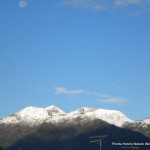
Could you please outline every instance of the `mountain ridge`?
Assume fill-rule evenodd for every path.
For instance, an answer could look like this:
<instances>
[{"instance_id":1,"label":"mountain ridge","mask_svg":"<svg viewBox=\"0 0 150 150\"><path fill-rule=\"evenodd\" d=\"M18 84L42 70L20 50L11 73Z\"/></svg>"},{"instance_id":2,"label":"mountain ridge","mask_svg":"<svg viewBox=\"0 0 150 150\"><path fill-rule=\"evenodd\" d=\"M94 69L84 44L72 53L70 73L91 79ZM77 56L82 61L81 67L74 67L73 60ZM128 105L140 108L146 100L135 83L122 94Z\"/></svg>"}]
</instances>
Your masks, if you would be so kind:
<instances>
[{"instance_id":1,"label":"mountain ridge","mask_svg":"<svg viewBox=\"0 0 150 150\"><path fill-rule=\"evenodd\" d=\"M138 142L136 143L150 142L150 139L141 134L137 132L134 132L130 130L117 127L106 122L102 120L95 120L91 121L87 120L86 124L82 124L80 120L77 125L71 124L66 126L66 124L56 127L55 125L48 123L44 123L39 126L35 131L24 137L14 142L16 143L14 143L5 149L8 150L16 150L18 149L18 145L20 145L21 149L26 150L26 149L31 150L38 149L42 150L46 150L50 149L57 150L61 149L64 150L75 150L82 149L91 150L96 150L98 149L98 145L93 143L94 144L90 144L89 139L90 136L99 135L107 135L109 136L105 139L106 143L107 144L103 143L103 149L119 150L121 148L118 146L112 146L112 142ZM148 147L144 146L142 148L143 150L147 150Z\"/></svg>"},{"instance_id":2,"label":"mountain ridge","mask_svg":"<svg viewBox=\"0 0 150 150\"><path fill-rule=\"evenodd\" d=\"M123 123L127 121L131 121L132 123L132 120L128 119L124 114L120 112L115 110L97 109L85 107L83 107L74 111L72 111L68 113L66 113L57 107L53 105L52 106L46 107L45 108L35 107L30 106L23 109L18 112L11 115L0 120L0 123L18 123L22 121L24 121L24 123L27 123L31 125L36 123L39 124L43 122L48 120L49 121L58 122L58 120L69 119L73 119L79 117L87 117L90 119L94 118L97 119L101 119L105 121L108 121L108 123L113 124L118 126L122 126Z\"/></svg>"},{"instance_id":3,"label":"mountain ridge","mask_svg":"<svg viewBox=\"0 0 150 150\"><path fill-rule=\"evenodd\" d=\"M62 131L62 136L69 137L67 136L71 137L73 133L74 134L76 135L80 133L84 133L89 132L88 130L94 131L97 128L102 128L102 124L103 124L107 127L109 123L111 126L107 128L110 128L112 126L116 126L117 128L126 129L132 131L138 132L150 138L150 125L149 121L146 120L138 121L131 120L125 115L119 111L116 110L98 109L83 107L73 111L66 113L59 108L53 105L48 107L43 108L30 106L23 109L7 117L0 120L0 145L6 147L7 147L13 144L17 141L21 139L31 135L37 132L39 128L40 127L45 128L45 124L47 124L49 128L50 126L50 131L53 133L55 130L58 135L58 131ZM69 132L70 133L66 135L65 131Z\"/></svg>"}]
</instances>

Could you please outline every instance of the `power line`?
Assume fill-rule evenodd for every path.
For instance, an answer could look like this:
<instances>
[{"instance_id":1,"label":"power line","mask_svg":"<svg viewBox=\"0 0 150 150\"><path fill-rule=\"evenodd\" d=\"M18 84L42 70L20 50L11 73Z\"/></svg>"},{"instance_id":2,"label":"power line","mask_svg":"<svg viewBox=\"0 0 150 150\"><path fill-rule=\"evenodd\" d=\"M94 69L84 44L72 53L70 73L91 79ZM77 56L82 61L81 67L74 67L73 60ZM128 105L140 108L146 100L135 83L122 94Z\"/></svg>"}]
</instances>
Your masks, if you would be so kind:
<instances>
[{"instance_id":1,"label":"power line","mask_svg":"<svg viewBox=\"0 0 150 150\"><path fill-rule=\"evenodd\" d=\"M105 143L101 141L109 135L104 135L100 136L92 136L88 138L95 139L89 142L95 142L99 144L99 150L102 150L102 144Z\"/></svg>"}]
</instances>

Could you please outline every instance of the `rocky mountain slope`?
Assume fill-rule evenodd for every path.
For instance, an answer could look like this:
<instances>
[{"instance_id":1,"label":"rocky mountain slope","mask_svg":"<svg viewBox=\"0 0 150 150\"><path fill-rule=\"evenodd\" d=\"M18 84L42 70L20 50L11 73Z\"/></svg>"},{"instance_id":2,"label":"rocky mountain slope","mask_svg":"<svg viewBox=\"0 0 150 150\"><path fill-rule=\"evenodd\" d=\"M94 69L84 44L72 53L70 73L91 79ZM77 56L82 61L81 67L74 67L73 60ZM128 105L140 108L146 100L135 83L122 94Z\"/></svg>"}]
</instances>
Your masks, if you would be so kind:
<instances>
[{"instance_id":1,"label":"rocky mountain slope","mask_svg":"<svg viewBox=\"0 0 150 150\"><path fill-rule=\"evenodd\" d=\"M23 144L23 141L31 143L32 139L35 144L37 139L41 141L45 140L51 142L56 140L58 142L74 138L77 140L76 138L81 135L89 134L89 136L93 134L98 134L100 133L95 131L101 130L100 134L107 130L110 132L103 133L106 134L114 134L112 128L115 128L117 132L117 136L121 138L120 136L125 136L124 139L128 138L127 134L121 135L122 132L125 132L130 135L131 134L137 140L141 139L145 139L149 140L150 136L150 123L148 118L142 121L134 121L129 119L122 113L118 111L114 110L97 109L89 108L84 107L69 113L65 113L60 109L54 106L44 108L32 107L31 106L0 120L0 146L7 148L14 148L18 142ZM144 137L145 134L149 138ZM136 130L138 132L132 132ZM139 134L142 133L143 135Z\"/></svg>"}]
</instances>

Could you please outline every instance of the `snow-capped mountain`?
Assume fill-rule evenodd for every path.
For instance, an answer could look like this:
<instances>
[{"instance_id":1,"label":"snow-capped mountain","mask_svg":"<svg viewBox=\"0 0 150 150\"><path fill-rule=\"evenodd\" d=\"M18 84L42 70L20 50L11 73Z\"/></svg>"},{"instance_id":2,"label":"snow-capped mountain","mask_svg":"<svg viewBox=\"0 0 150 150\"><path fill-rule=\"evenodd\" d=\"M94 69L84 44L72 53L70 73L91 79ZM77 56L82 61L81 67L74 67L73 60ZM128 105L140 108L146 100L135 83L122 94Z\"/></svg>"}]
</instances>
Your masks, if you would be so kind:
<instances>
[{"instance_id":1,"label":"snow-capped mountain","mask_svg":"<svg viewBox=\"0 0 150 150\"><path fill-rule=\"evenodd\" d=\"M150 124L150 117L143 120L143 121L147 123L148 124Z\"/></svg>"},{"instance_id":2,"label":"snow-capped mountain","mask_svg":"<svg viewBox=\"0 0 150 150\"><path fill-rule=\"evenodd\" d=\"M16 142L21 139L34 134L37 136L38 131L43 137L46 133L47 138L53 137L58 138L60 137L63 138L75 136L82 133L96 132L98 128L103 132L106 128L111 133L114 127L119 133L120 130L129 129L132 133L132 130L139 132L150 138L150 119L148 118L141 121L134 121L127 118L124 114L119 111L114 110L98 109L84 107L69 113L66 113L57 107L55 106L51 106L44 108L34 107L30 106L20 111L0 120L0 146L8 147Z\"/></svg>"},{"instance_id":3,"label":"snow-capped mountain","mask_svg":"<svg viewBox=\"0 0 150 150\"><path fill-rule=\"evenodd\" d=\"M30 106L10 116L5 118L0 121L0 124L4 123L5 124L16 124L20 123L24 125L26 125L26 124L31 126L38 125L44 122L50 122L56 124L54 125L59 124L65 121L66 120L68 120L69 123L74 123L74 120L79 117L83 120L89 120L100 119L105 121L111 124L113 124L120 127L126 122L133 122L133 121L129 119L122 113L118 111L114 110L97 109L84 107L74 111L67 113L63 112L62 110L55 106L50 106L45 108L33 107Z\"/></svg>"},{"instance_id":4,"label":"snow-capped mountain","mask_svg":"<svg viewBox=\"0 0 150 150\"><path fill-rule=\"evenodd\" d=\"M73 121L77 118L81 118L83 120L91 120L100 119L105 121L109 123L120 127L126 122L132 122L132 120L128 119L124 114L120 112L115 110L110 110L100 109L88 108L84 107L69 113L64 116L59 118L59 122L63 122L64 118L65 120L69 120L71 122L75 122ZM55 120L55 118L51 119L54 120Z\"/></svg>"},{"instance_id":5,"label":"snow-capped mountain","mask_svg":"<svg viewBox=\"0 0 150 150\"><path fill-rule=\"evenodd\" d=\"M51 106L44 108L34 107L30 106L16 113L15 113L8 117L4 118L0 120L0 125L1 123L8 124L13 124L11 123L15 124L16 122L16 124L20 123L24 125L26 124L31 125L37 125L42 123L48 119L49 118L51 118L57 116L62 116L66 114L63 111L56 107L52 105L53 106Z\"/></svg>"}]
</instances>

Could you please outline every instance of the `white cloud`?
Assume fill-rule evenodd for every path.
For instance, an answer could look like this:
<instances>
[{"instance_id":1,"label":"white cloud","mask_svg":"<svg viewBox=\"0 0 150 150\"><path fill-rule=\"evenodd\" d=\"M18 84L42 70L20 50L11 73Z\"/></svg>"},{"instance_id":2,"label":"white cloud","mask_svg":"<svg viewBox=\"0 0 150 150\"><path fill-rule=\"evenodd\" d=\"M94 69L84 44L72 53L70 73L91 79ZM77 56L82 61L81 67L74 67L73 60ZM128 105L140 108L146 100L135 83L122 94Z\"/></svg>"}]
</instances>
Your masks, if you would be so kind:
<instances>
[{"instance_id":1,"label":"white cloud","mask_svg":"<svg viewBox=\"0 0 150 150\"><path fill-rule=\"evenodd\" d=\"M132 8L129 10L128 8L128 14L132 16L136 16L144 13L149 13L150 11L150 0L114 0L113 7L114 10L117 10L118 8L120 9L124 9L129 7ZM129 6L133 6L135 7L131 7Z\"/></svg>"},{"instance_id":2,"label":"white cloud","mask_svg":"<svg viewBox=\"0 0 150 150\"><path fill-rule=\"evenodd\" d=\"M115 6L118 7L125 7L131 5L139 5L144 1L140 0L115 0L114 3Z\"/></svg>"},{"instance_id":3,"label":"white cloud","mask_svg":"<svg viewBox=\"0 0 150 150\"><path fill-rule=\"evenodd\" d=\"M68 6L75 7L73 8L87 9L96 11L100 11L106 8L104 6L101 1L102 0L64 0L63 4L67 5Z\"/></svg>"},{"instance_id":4,"label":"white cloud","mask_svg":"<svg viewBox=\"0 0 150 150\"><path fill-rule=\"evenodd\" d=\"M70 90L63 87L55 87L54 90L55 88L55 93L58 94L62 94L75 95L81 94L85 91L80 89L78 90Z\"/></svg>"},{"instance_id":5,"label":"white cloud","mask_svg":"<svg viewBox=\"0 0 150 150\"><path fill-rule=\"evenodd\" d=\"M117 97L119 98L112 98L101 100L99 100L100 102L107 103L119 104L123 104L125 102L125 98Z\"/></svg>"},{"instance_id":6,"label":"white cloud","mask_svg":"<svg viewBox=\"0 0 150 150\"><path fill-rule=\"evenodd\" d=\"M122 9L123 8L128 8L130 6L137 6L133 9L131 10L127 10L131 12L129 13L133 13L136 12L136 14L140 12L140 13L145 12L150 12L147 10L150 10L150 0L62 0L61 3L62 4L64 5L62 6L68 6L74 8L82 9L87 10L91 10L99 12L106 10L105 11L113 12L118 10L118 8Z\"/></svg>"},{"instance_id":7,"label":"white cloud","mask_svg":"<svg viewBox=\"0 0 150 150\"><path fill-rule=\"evenodd\" d=\"M19 3L19 7L21 8L25 8L27 5L27 1L25 0L20 0Z\"/></svg>"},{"instance_id":8,"label":"white cloud","mask_svg":"<svg viewBox=\"0 0 150 150\"><path fill-rule=\"evenodd\" d=\"M99 101L98 99L98 102L107 103L119 105L123 105L126 100L126 98L118 97L113 97L107 94L99 93L89 92L85 90L81 89L71 90L64 87L54 87L56 95L57 94L66 94L68 97L68 95L70 96L82 94L88 96L96 97L100 99Z\"/></svg>"},{"instance_id":9,"label":"white cloud","mask_svg":"<svg viewBox=\"0 0 150 150\"><path fill-rule=\"evenodd\" d=\"M124 103L126 99L121 97L113 97L107 94L99 93L86 92L85 94L88 95L97 97L101 99L102 100L98 100L98 102L108 103L120 105L124 104Z\"/></svg>"}]
</instances>

